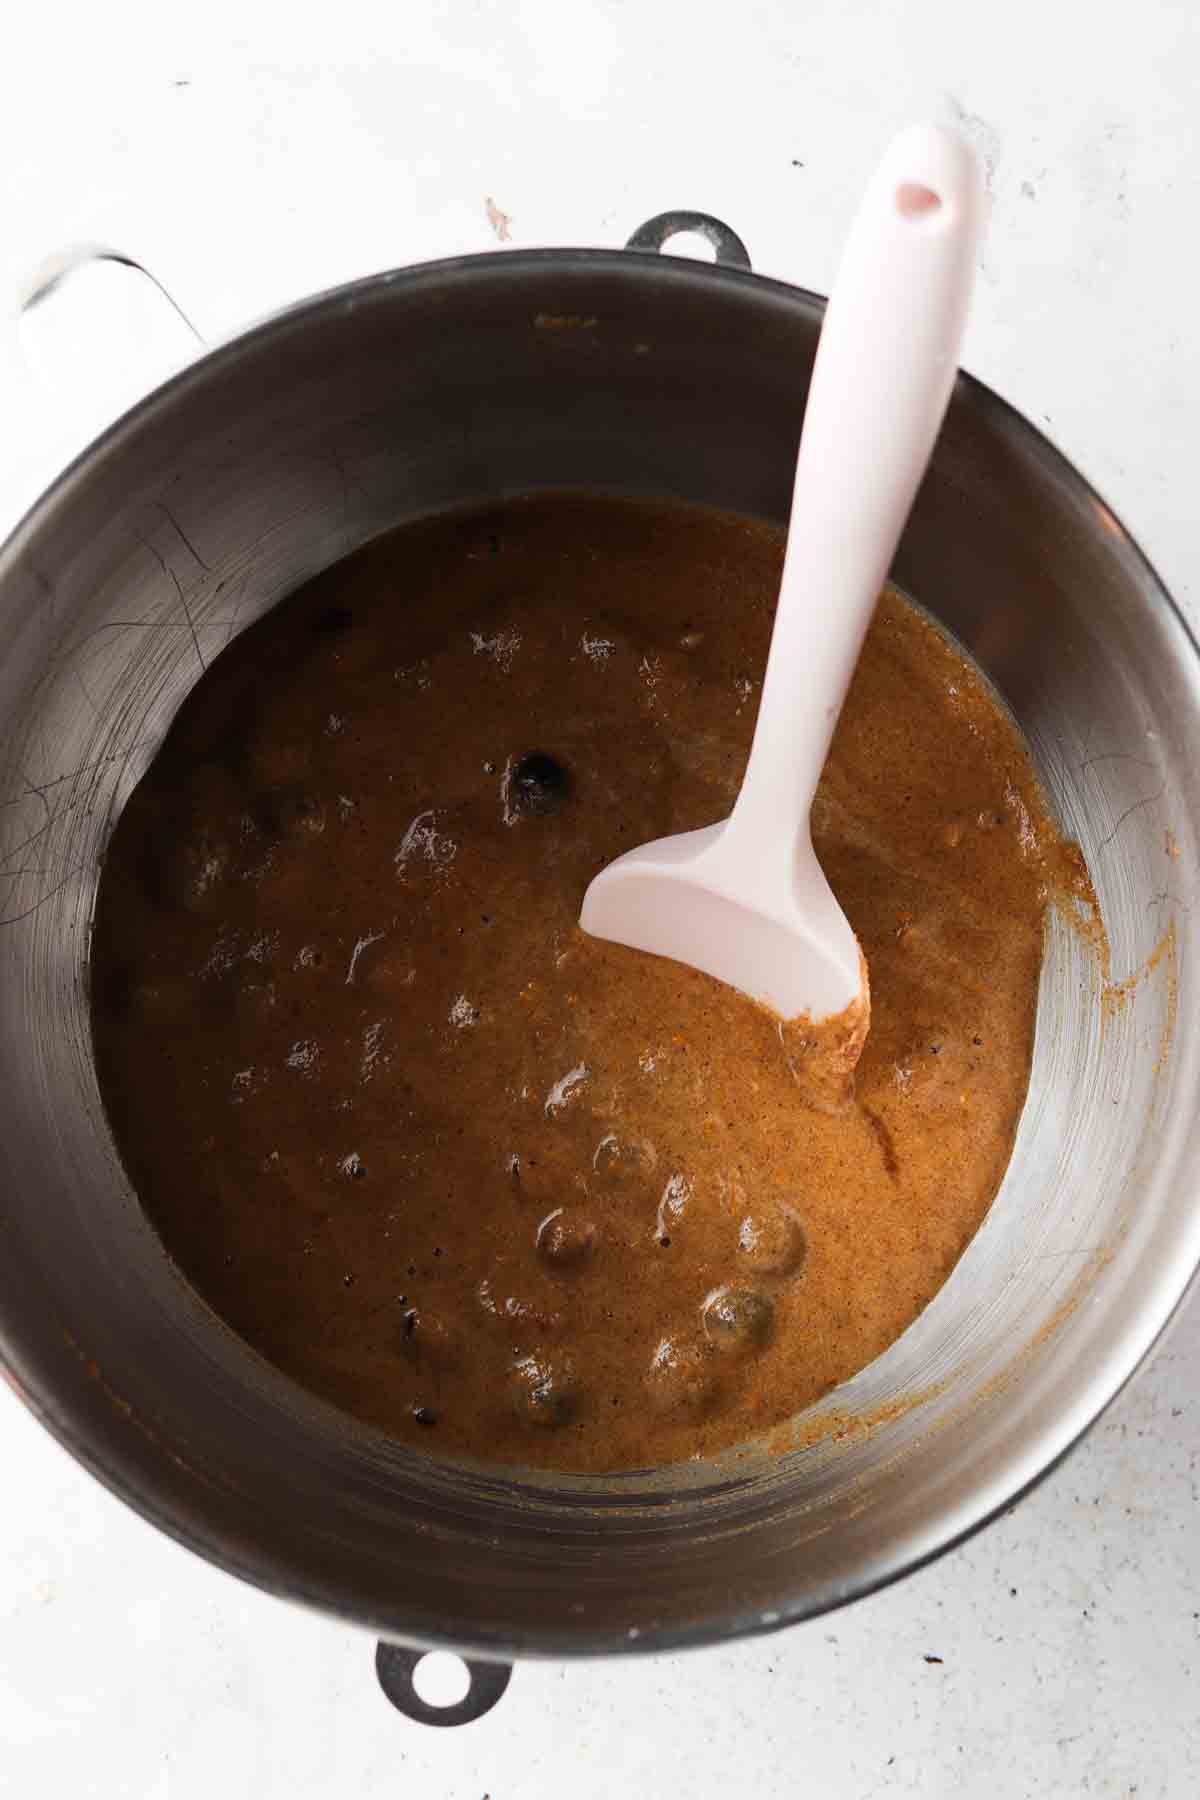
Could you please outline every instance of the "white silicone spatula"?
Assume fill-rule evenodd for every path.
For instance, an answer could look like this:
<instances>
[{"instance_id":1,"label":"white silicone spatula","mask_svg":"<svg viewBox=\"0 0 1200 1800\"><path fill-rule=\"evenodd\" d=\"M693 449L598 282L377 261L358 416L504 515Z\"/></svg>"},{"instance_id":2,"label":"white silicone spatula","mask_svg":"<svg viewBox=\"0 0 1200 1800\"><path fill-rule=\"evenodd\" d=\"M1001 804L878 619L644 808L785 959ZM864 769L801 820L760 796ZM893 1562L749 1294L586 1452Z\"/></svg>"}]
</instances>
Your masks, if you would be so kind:
<instances>
[{"instance_id":1,"label":"white silicone spatula","mask_svg":"<svg viewBox=\"0 0 1200 1800\"><path fill-rule=\"evenodd\" d=\"M771 1007L786 1021L805 1014L815 1022L843 1012L862 992L863 968L856 938L815 857L810 832L810 805L874 606L949 401L971 286L980 211L980 183L975 155L958 135L929 126L909 129L892 144L871 181L850 235L823 325L804 420L782 584L751 754L733 814L720 824L642 845L617 859L590 882L580 919L585 931L700 968Z\"/></svg>"}]
</instances>

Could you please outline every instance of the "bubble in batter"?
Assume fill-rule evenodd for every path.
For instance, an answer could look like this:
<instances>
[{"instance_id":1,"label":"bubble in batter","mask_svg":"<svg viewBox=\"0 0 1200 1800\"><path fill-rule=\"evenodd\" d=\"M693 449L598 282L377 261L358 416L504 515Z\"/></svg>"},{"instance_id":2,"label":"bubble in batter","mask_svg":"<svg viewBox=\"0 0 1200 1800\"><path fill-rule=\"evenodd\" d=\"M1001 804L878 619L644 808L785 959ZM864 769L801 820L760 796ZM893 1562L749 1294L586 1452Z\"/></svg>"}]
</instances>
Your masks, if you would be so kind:
<instances>
[{"instance_id":1,"label":"bubble in batter","mask_svg":"<svg viewBox=\"0 0 1200 1800\"><path fill-rule=\"evenodd\" d=\"M796 1273L803 1264L806 1248L804 1228L797 1214L789 1206L766 1204L743 1216L738 1228L738 1246L741 1261L750 1269L762 1275L786 1276Z\"/></svg>"},{"instance_id":2,"label":"bubble in batter","mask_svg":"<svg viewBox=\"0 0 1200 1800\"><path fill-rule=\"evenodd\" d=\"M708 1294L702 1309L702 1322L707 1339L718 1351L732 1355L745 1355L764 1348L772 1336L774 1308L769 1297L754 1289L721 1287Z\"/></svg>"},{"instance_id":3,"label":"bubble in batter","mask_svg":"<svg viewBox=\"0 0 1200 1800\"><path fill-rule=\"evenodd\" d=\"M595 1251L598 1234L596 1223L579 1209L564 1206L557 1209L542 1220L536 1235L537 1248L541 1257L554 1268L566 1269L580 1266L589 1260Z\"/></svg>"},{"instance_id":4,"label":"bubble in batter","mask_svg":"<svg viewBox=\"0 0 1200 1800\"><path fill-rule=\"evenodd\" d=\"M401 1330L403 1346L407 1354L422 1365L452 1369L460 1364L462 1350L460 1330L450 1319L430 1307L419 1305L409 1307L402 1313Z\"/></svg>"},{"instance_id":5,"label":"bubble in batter","mask_svg":"<svg viewBox=\"0 0 1200 1800\"><path fill-rule=\"evenodd\" d=\"M580 1405L580 1393L573 1363L568 1356L551 1357L534 1353L521 1358L514 1364L510 1377L510 1392L514 1411L521 1422L542 1429L563 1427L576 1419Z\"/></svg>"},{"instance_id":6,"label":"bubble in batter","mask_svg":"<svg viewBox=\"0 0 1200 1800\"><path fill-rule=\"evenodd\" d=\"M645 1378L646 1394L651 1407L658 1414L697 1418L712 1409L719 1399L720 1387L712 1350L705 1343L678 1336L666 1336L656 1345Z\"/></svg>"}]
</instances>

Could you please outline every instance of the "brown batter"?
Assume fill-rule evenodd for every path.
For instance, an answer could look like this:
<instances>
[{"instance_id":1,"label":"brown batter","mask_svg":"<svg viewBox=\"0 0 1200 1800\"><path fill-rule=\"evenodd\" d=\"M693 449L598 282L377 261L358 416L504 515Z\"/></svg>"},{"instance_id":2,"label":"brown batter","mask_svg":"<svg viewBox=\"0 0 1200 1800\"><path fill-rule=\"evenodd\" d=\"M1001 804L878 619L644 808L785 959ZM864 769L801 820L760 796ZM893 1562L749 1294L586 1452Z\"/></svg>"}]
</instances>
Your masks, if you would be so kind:
<instances>
[{"instance_id":1,"label":"brown batter","mask_svg":"<svg viewBox=\"0 0 1200 1800\"><path fill-rule=\"evenodd\" d=\"M872 1023L851 1103L831 1112L805 1105L775 1018L703 975L583 936L575 922L589 876L626 847L727 815L749 746L780 570L782 536L756 523L690 510L560 497L408 527L325 574L238 639L198 685L118 824L101 881L94 945L94 1029L103 1091L120 1149L151 1219L192 1283L252 1345L307 1387L420 1448L570 1469L622 1469L713 1452L785 1420L879 1354L932 1298L981 1221L1004 1172L1026 1087L1045 904L1061 851L1018 734L979 676L924 617L891 592L881 601L821 784L814 820L817 849L871 967Z\"/></svg>"}]
</instances>

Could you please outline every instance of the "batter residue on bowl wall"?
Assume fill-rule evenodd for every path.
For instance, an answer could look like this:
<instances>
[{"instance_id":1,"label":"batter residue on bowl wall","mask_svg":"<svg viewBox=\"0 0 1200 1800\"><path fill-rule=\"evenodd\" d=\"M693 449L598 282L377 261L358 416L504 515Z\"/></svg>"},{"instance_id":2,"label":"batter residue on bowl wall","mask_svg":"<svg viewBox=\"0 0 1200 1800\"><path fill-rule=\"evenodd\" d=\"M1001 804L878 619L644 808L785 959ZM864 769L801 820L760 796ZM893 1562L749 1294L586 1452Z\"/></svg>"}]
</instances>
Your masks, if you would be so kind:
<instances>
[{"instance_id":1,"label":"batter residue on bowl wall","mask_svg":"<svg viewBox=\"0 0 1200 1800\"><path fill-rule=\"evenodd\" d=\"M93 1021L102 1088L119 1147L144 1206L187 1278L248 1342L310 1389L420 1448L575 1470L631 1468L711 1453L779 1424L877 1356L932 1298L981 1221L1003 1175L1027 1085L1045 903L1068 866L1017 732L980 677L927 619L892 592L881 601L823 778L813 819L818 853L869 959L873 1020L850 1100L832 1112L806 1105L776 1019L703 975L583 936L575 922L589 876L632 844L726 815L746 761L780 569L782 536L762 524L679 508L558 496L405 528L322 576L241 636L200 681L118 824L102 875L93 952Z\"/></svg>"}]
</instances>

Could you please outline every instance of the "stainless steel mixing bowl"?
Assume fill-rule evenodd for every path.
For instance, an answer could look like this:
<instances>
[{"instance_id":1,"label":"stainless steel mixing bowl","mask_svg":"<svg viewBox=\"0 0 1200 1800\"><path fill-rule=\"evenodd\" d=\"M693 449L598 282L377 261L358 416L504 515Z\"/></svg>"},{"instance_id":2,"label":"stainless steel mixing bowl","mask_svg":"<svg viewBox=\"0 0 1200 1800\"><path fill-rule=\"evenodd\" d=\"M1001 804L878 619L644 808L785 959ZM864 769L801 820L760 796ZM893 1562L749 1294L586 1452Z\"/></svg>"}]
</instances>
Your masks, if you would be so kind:
<instances>
[{"instance_id":1,"label":"stainless steel mixing bowl","mask_svg":"<svg viewBox=\"0 0 1200 1800\"><path fill-rule=\"evenodd\" d=\"M145 1516L227 1570L413 1645L446 1645L484 1658L652 1650L756 1632L835 1607L935 1555L1006 1506L1064 1454L1135 1369L1173 1313L1200 1258L1200 957L1195 916L1200 808L1200 658L1179 613L1122 525L1048 442L990 391L963 378L898 558L895 577L965 643L1013 707L1065 826L1084 848L1108 925L1114 981L1144 971L1122 1002L1103 1009L1099 958L1061 918L1049 930L1031 1091L1011 1167L991 1214L939 1296L895 1346L817 1411L832 1431L799 1421L795 1449L612 1478L525 1478L428 1462L311 1399L251 1353L197 1298L166 1258L121 1170L99 1101L89 1039L86 962L98 867L114 821L192 682L233 636L299 583L403 519L556 486L685 499L782 520L822 302L742 269L643 252L513 252L399 270L317 297L203 358L119 421L41 499L0 554L0 1341L13 1385L73 1454Z\"/></svg>"}]
</instances>

